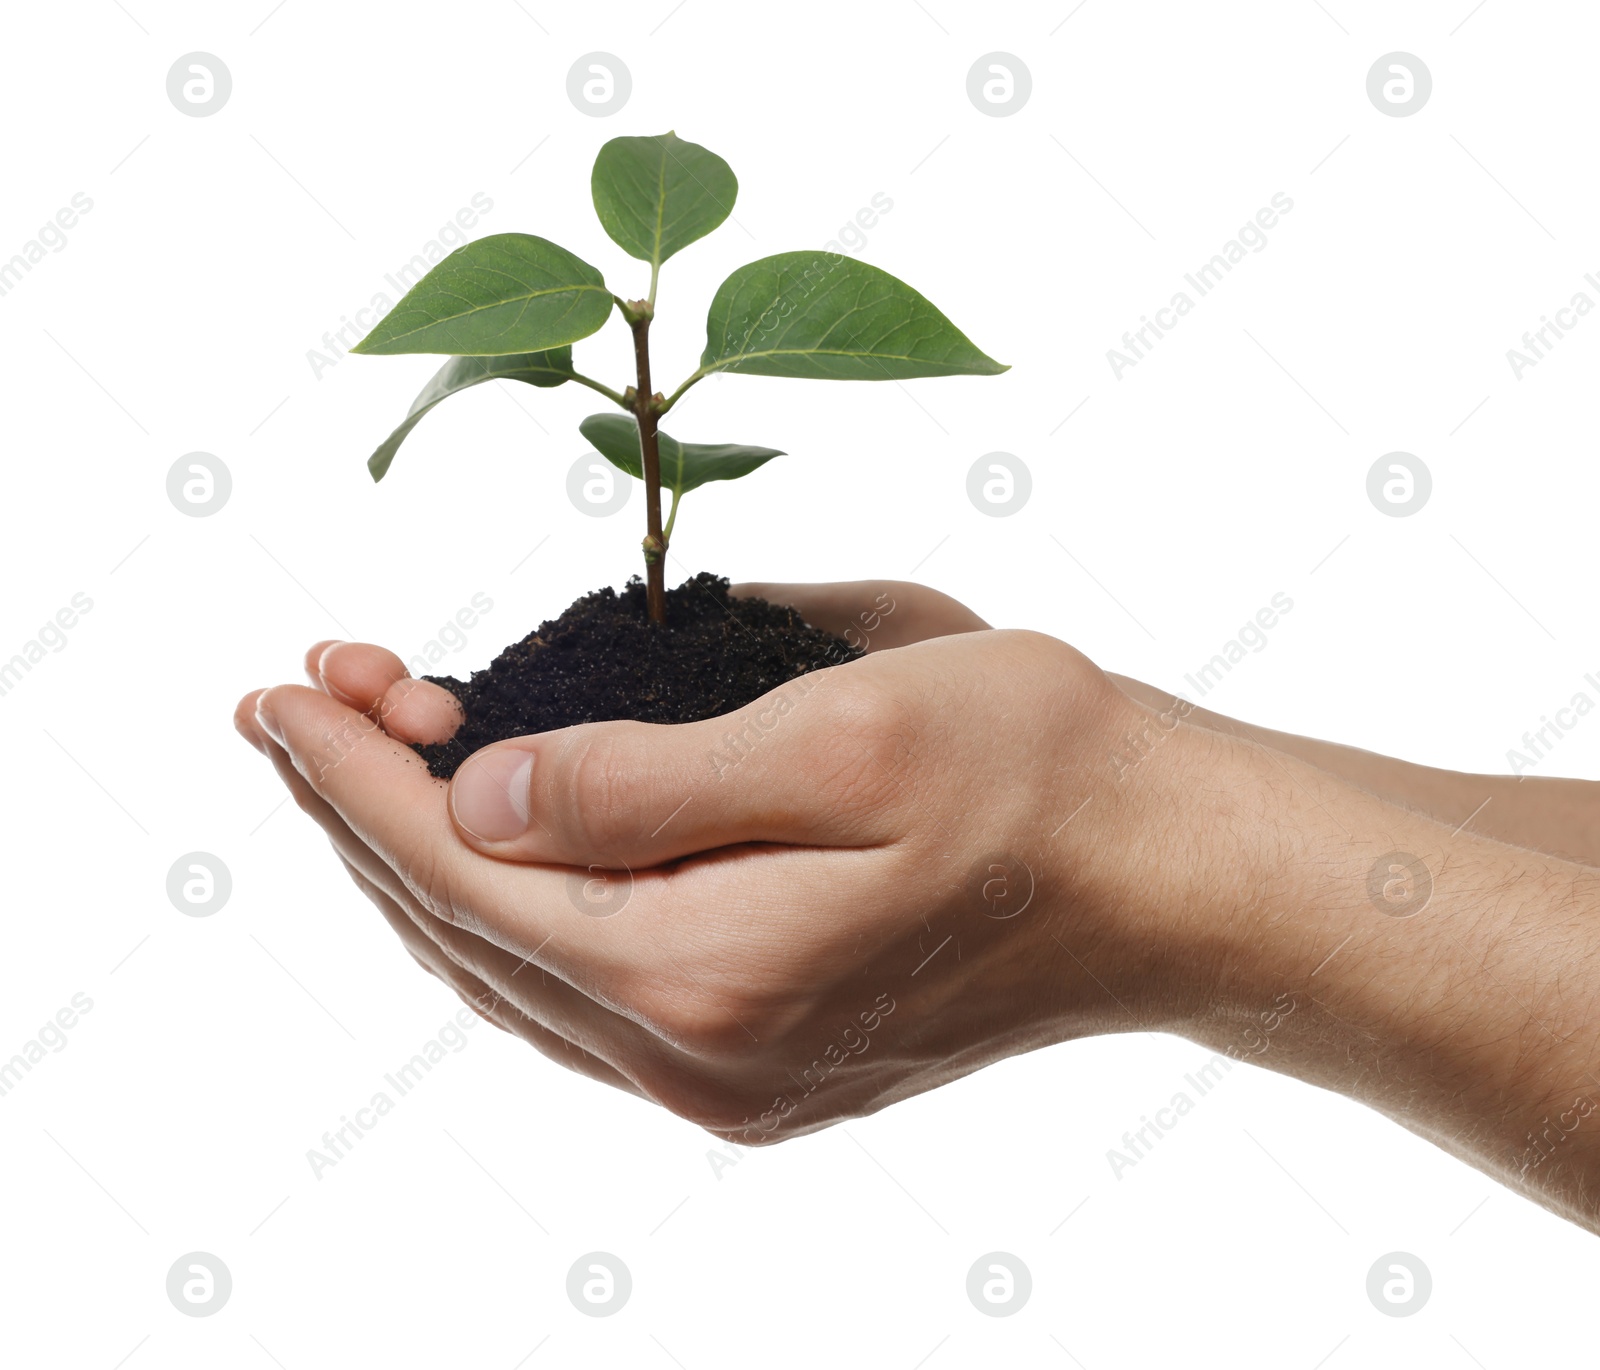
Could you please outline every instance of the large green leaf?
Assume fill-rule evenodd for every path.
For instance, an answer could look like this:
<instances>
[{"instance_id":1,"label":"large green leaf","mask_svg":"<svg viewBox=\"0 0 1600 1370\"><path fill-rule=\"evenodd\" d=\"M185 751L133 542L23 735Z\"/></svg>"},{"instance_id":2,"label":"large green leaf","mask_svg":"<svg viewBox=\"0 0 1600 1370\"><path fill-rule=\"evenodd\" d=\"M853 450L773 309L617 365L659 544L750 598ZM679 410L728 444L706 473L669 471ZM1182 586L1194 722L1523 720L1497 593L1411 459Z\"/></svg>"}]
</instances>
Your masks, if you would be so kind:
<instances>
[{"instance_id":1,"label":"large green leaf","mask_svg":"<svg viewBox=\"0 0 1600 1370\"><path fill-rule=\"evenodd\" d=\"M607 234L629 255L657 266L683 248L714 230L729 216L737 195L738 182L727 162L705 148L668 133L656 136L615 138L602 146L592 170L591 187L596 212Z\"/></svg>"},{"instance_id":2,"label":"large green leaf","mask_svg":"<svg viewBox=\"0 0 1600 1370\"><path fill-rule=\"evenodd\" d=\"M774 449L736 444L709 444L680 443L659 429L657 435L662 485L680 496L710 481L735 479L751 472L783 452ZM621 412L592 415L580 423L580 432L606 460L636 478L643 478L638 428L634 418Z\"/></svg>"},{"instance_id":3,"label":"large green leaf","mask_svg":"<svg viewBox=\"0 0 1600 1370\"><path fill-rule=\"evenodd\" d=\"M781 254L752 262L734 272L718 290L710 308L701 373L722 370L772 376L854 380L884 380L962 374L996 374L1009 369L983 353L920 293L882 270L848 257L817 250Z\"/></svg>"},{"instance_id":4,"label":"large green leaf","mask_svg":"<svg viewBox=\"0 0 1600 1370\"><path fill-rule=\"evenodd\" d=\"M405 419L369 458L367 464L374 481L380 481L387 472L402 443L422 418L444 399L460 391L489 380L510 379L541 387L552 387L563 383L572 374L571 347L562 347L550 351L489 357L460 356L451 358L435 375L414 401Z\"/></svg>"},{"instance_id":5,"label":"large green leaf","mask_svg":"<svg viewBox=\"0 0 1600 1370\"><path fill-rule=\"evenodd\" d=\"M364 354L441 353L457 355L502 355L540 351L566 345L595 332L605 323L614 302L599 271L552 242L532 235L505 233L482 238L457 249L426 274L353 350Z\"/></svg>"}]
</instances>

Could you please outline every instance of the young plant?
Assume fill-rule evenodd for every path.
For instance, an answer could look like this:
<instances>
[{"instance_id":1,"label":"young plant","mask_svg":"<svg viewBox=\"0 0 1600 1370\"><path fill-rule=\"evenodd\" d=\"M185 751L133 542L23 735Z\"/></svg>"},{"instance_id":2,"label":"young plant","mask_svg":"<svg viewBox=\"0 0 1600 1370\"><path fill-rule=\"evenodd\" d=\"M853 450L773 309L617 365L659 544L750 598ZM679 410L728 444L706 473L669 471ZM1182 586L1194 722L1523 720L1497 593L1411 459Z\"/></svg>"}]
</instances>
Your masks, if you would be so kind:
<instances>
[{"instance_id":1,"label":"young plant","mask_svg":"<svg viewBox=\"0 0 1600 1370\"><path fill-rule=\"evenodd\" d=\"M600 271L547 239L520 233L494 234L454 250L415 285L352 351L367 354L442 353L451 357L417 397L403 422L367 461L374 480L382 479L411 429L442 399L485 381L506 378L545 388L575 381L607 397L622 411L592 415L579 425L583 436L610 463L645 482L647 529L643 542L650 618L665 621L664 560L681 496L707 482L742 477L781 453L765 446L682 443L658 429L659 422L699 380L718 372L835 380L891 380L963 374L991 375L1009 369L983 353L921 294L881 269L825 250L782 253L748 263L723 281L709 308L706 345L698 367L666 397L652 383L649 346L660 268L670 257L717 228L732 212L738 181L723 158L670 132L660 136L615 138L600 148L591 177L592 201L604 230L628 255L651 265L648 294L629 301L609 291ZM600 330L614 310L633 333L635 381L619 392L573 369L572 344ZM660 512L663 484L674 497L664 526Z\"/></svg>"}]
</instances>

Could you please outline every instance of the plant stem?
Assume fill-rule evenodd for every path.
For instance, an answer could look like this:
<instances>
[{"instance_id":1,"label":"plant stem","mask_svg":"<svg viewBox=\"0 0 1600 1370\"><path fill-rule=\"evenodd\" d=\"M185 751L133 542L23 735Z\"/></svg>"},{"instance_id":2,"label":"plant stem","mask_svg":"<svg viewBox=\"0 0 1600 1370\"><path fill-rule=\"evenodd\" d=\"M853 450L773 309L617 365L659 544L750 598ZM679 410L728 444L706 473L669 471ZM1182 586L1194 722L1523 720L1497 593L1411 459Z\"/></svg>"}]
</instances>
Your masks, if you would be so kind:
<instances>
[{"instance_id":1,"label":"plant stem","mask_svg":"<svg viewBox=\"0 0 1600 1370\"><path fill-rule=\"evenodd\" d=\"M658 415L668 412L689 388L710 373L703 369L697 369L667 398L659 405L657 411Z\"/></svg>"},{"instance_id":2,"label":"plant stem","mask_svg":"<svg viewBox=\"0 0 1600 1370\"><path fill-rule=\"evenodd\" d=\"M631 412L632 406L624 395L593 379L580 373L573 372L567 377L571 380L586 386L605 396L620 407Z\"/></svg>"},{"instance_id":3,"label":"plant stem","mask_svg":"<svg viewBox=\"0 0 1600 1370\"><path fill-rule=\"evenodd\" d=\"M673 530L679 501L679 491L674 490L672 500L663 532L663 537L669 545Z\"/></svg>"},{"instance_id":4,"label":"plant stem","mask_svg":"<svg viewBox=\"0 0 1600 1370\"><path fill-rule=\"evenodd\" d=\"M648 339L651 312L647 304L643 309L633 307L630 321L634 342L637 378L633 403L633 411L638 425L642 466L646 491L647 535L643 543L647 574L647 599L650 619L657 624L667 621L663 565L668 542L662 528L660 464L657 431L658 409L650 378Z\"/></svg>"}]
</instances>

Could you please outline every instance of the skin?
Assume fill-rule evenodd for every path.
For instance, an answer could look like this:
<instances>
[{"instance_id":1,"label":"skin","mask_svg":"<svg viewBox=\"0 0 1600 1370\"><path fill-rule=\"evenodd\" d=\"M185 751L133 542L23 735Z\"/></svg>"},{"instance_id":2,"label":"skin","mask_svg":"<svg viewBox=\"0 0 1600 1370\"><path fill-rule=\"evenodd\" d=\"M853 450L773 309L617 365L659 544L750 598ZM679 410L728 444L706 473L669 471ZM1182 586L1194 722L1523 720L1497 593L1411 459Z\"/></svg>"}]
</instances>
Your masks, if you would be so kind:
<instances>
[{"instance_id":1,"label":"skin","mask_svg":"<svg viewBox=\"0 0 1600 1370\"><path fill-rule=\"evenodd\" d=\"M1600 800L1584 782L1457 775L1240 724L1101 670L1066 644L1038 633L994 630L954 599L906 582L739 586L867 647L867 657L799 679L729 716L689 725L594 724L504 742L476 754L449 784L432 779L405 743L447 738L460 718L454 699L373 645L319 642L306 656L310 683L247 694L235 717L417 960L489 1019L569 1067L633 1093L742 1145L778 1141L876 1110L1019 1052L1099 1032L1162 1030L1359 1099L1574 1221L1600 1232Z\"/></svg>"}]
</instances>

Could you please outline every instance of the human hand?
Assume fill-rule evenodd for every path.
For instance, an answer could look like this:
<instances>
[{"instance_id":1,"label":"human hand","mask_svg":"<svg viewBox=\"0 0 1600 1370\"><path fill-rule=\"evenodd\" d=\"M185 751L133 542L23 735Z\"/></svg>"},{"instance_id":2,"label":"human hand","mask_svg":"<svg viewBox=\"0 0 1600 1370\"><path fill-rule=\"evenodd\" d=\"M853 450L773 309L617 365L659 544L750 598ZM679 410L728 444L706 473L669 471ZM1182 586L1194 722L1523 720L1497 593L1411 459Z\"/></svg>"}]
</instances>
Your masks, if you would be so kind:
<instances>
[{"instance_id":1,"label":"human hand","mask_svg":"<svg viewBox=\"0 0 1600 1370\"><path fill-rule=\"evenodd\" d=\"M872 656L791 682L737 713L693 725L597 724L511 741L480 751L445 789L401 743L447 737L457 717L453 699L374 646L318 644L307 666L325 693L286 685L242 700L238 726L264 750L417 958L496 1020L562 1062L649 1098L733 1140L759 1142L812 1130L935 1086L1006 1055L1083 1033L1171 1024L1203 1001L1201 962L1158 928L1183 902L1184 862L1151 862L1173 804L1150 788L1124 788L1084 810L1109 745L1136 707L1071 647L1033 633L976 631L982 621L933 591L868 584L809 588L808 615L861 631ZM1185 989L1167 973L1184 964Z\"/></svg>"}]
</instances>

